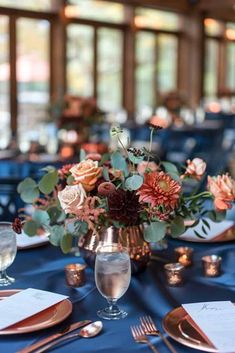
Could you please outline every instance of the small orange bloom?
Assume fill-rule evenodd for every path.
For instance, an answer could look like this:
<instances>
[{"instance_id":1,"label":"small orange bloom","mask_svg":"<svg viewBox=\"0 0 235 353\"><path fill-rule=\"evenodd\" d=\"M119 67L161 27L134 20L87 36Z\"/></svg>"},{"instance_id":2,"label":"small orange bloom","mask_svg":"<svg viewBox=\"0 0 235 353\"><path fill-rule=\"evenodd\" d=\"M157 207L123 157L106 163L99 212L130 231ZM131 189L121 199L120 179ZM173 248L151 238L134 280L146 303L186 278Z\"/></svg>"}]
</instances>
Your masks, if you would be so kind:
<instances>
[{"instance_id":1,"label":"small orange bloom","mask_svg":"<svg viewBox=\"0 0 235 353\"><path fill-rule=\"evenodd\" d=\"M214 201L215 209L219 211L223 211L231 208L232 207L232 203L235 199L235 181L227 174L223 174L225 175L220 175L216 177L211 178L213 177L208 176L208 183L207 187L209 191L213 194L214 198Z\"/></svg>"},{"instance_id":2,"label":"small orange bloom","mask_svg":"<svg viewBox=\"0 0 235 353\"><path fill-rule=\"evenodd\" d=\"M157 116L152 116L149 121L150 124L159 128L162 128L163 129L168 127L169 126L169 122L165 119Z\"/></svg>"}]
</instances>

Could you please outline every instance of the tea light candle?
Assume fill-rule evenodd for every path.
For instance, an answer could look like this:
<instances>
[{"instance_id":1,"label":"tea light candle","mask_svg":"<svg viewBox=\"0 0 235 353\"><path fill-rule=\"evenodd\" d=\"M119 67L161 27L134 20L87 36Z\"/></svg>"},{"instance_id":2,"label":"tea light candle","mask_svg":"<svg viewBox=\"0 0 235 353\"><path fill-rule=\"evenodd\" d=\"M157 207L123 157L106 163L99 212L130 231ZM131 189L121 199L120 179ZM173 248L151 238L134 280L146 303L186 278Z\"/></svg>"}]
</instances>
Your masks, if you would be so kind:
<instances>
[{"instance_id":1,"label":"tea light candle","mask_svg":"<svg viewBox=\"0 0 235 353\"><path fill-rule=\"evenodd\" d=\"M79 287L84 285L85 283L85 271L86 265L75 263L77 264L69 264L65 266L65 270L66 282L68 286L73 287Z\"/></svg>"},{"instance_id":2,"label":"tea light candle","mask_svg":"<svg viewBox=\"0 0 235 353\"><path fill-rule=\"evenodd\" d=\"M174 286L181 285L183 282L183 273L184 267L182 264L178 263L171 263L164 265L164 266L167 282L169 285Z\"/></svg>"},{"instance_id":3,"label":"tea light candle","mask_svg":"<svg viewBox=\"0 0 235 353\"><path fill-rule=\"evenodd\" d=\"M214 255L208 255L202 257L202 263L204 275L208 277L215 277L220 275L221 271L221 263L222 259L220 256Z\"/></svg>"},{"instance_id":4,"label":"tea light candle","mask_svg":"<svg viewBox=\"0 0 235 353\"><path fill-rule=\"evenodd\" d=\"M191 266L193 261L192 262L193 252L193 248L187 247L177 247L176 249L175 247L176 261L178 262L184 266L184 267L188 267Z\"/></svg>"}]
</instances>

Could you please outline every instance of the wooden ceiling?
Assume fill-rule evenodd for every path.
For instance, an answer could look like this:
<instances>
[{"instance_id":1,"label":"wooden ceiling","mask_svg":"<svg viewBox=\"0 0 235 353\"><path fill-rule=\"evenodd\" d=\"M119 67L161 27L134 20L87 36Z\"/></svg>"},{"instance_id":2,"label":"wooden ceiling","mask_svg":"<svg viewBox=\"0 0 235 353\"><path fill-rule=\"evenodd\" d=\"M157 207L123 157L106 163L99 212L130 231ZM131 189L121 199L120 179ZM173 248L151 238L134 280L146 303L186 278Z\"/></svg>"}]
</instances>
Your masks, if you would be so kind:
<instances>
[{"instance_id":1,"label":"wooden ceiling","mask_svg":"<svg viewBox=\"0 0 235 353\"><path fill-rule=\"evenodd\" d=\"M235 0L106 0L109 1L117 1L122 3L131 5L136 6L144 6L155 7L160 9L171 10L183 13L189 13L193 11L203 13L207 16L213 17L226 20L235 21Z\"/></svg>"}]
</instances>

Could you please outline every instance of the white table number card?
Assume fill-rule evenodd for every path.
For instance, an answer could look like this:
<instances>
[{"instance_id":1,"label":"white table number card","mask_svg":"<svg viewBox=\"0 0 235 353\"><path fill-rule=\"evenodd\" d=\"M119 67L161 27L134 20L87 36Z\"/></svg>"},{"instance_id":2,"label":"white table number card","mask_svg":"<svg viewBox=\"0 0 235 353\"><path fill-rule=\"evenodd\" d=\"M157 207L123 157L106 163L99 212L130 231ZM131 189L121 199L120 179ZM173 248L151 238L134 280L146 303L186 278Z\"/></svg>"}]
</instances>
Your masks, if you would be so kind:
<instances>
[{"instance_id":1,"label":"white table number card","mask_svg":"<svg viewBox=\"0 0 235 353\"><path fill-rule=\"evenodd\" d=\"M224 353L235 353L235 307L232 302L228 301L215 301L213 302L209 302L186 304L182 305L185 310L200 329L213 345L217 348L219 352Z\"/></svg>"},{"instance_id":2,"label":"white table number card","mask_svg":"<svg viewBox=\"0 0 235 353\"><path fill-rule=\"evenodd\" d=\"M56 304L69 297L62 295L46 291L29 288L0 301L0 330L10 326L46 309L51 306Z\"/></svg>"}]
</instances>

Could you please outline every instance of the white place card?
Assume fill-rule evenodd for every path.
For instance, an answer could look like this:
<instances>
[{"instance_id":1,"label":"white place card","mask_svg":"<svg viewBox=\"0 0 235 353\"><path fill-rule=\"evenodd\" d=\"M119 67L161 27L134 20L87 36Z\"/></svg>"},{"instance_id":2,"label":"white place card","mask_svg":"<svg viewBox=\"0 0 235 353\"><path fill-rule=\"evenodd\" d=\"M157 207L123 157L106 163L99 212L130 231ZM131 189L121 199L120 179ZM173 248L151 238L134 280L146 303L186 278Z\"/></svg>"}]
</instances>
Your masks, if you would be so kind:
<instances>
[{"instance_id":1,"label":"white place card","mask_svg":"<svg viewBox=\"0 0 235 353\"><path fill-rule=\"evenodd\" d=\"M0 330L10 326L21 321L62 301L69 297L62 295L46 291L30 288L17 293L5 299L0 301Z\"/></svg>"},{"instance_id":2,"label":"white place card","mask_svg":"<svg viewBox=\"0 0 235 353\"><path fill-rule=\"evenodd\" d=\"M36 235L32 237L28 236L23 231L21 234L17 234L17 238L16 236L17 242L17 247L18 249L22 249L34 246L45 244L49 242L49 239L47 235L42 235L38 236Z\"/></svg>"},{"instance_id":3,"label":"white place card","mask_svg":"<svg viewBox=\"0 0 235 353\"><path fill-rule=\"evenodd\" d=\"M210 229L206 228L207 232L207 235L204 234L202 230L203 223L201 219L199 223L197 226L190 228L187 229L185 233L183 233L180 237L181 239L186 240L197 242L201 242L205 241L206 242L211 241L227 230L233 227L234 226L234 222L229 220L225 220L221 222L214 222L207 218L206 219L210 226ZM198 232L200 234L206 238L204 239L200 238L195 235L194 230Z\"/></svg>"},{"instance_id":4,"label":"white place card","mask_svg":"<svg viewBox=\"0 0 235 353\"><path fill-rule=\"evenodd\" d=\"M213 302L207 302L187 304L182 305L194 322L213 345L217 348L219 352L224 353L231 353L235 352L235 338L234 340L235 332L235 307L233 303L229 301L215 301Z\"/></svg>"}]
</instances>

